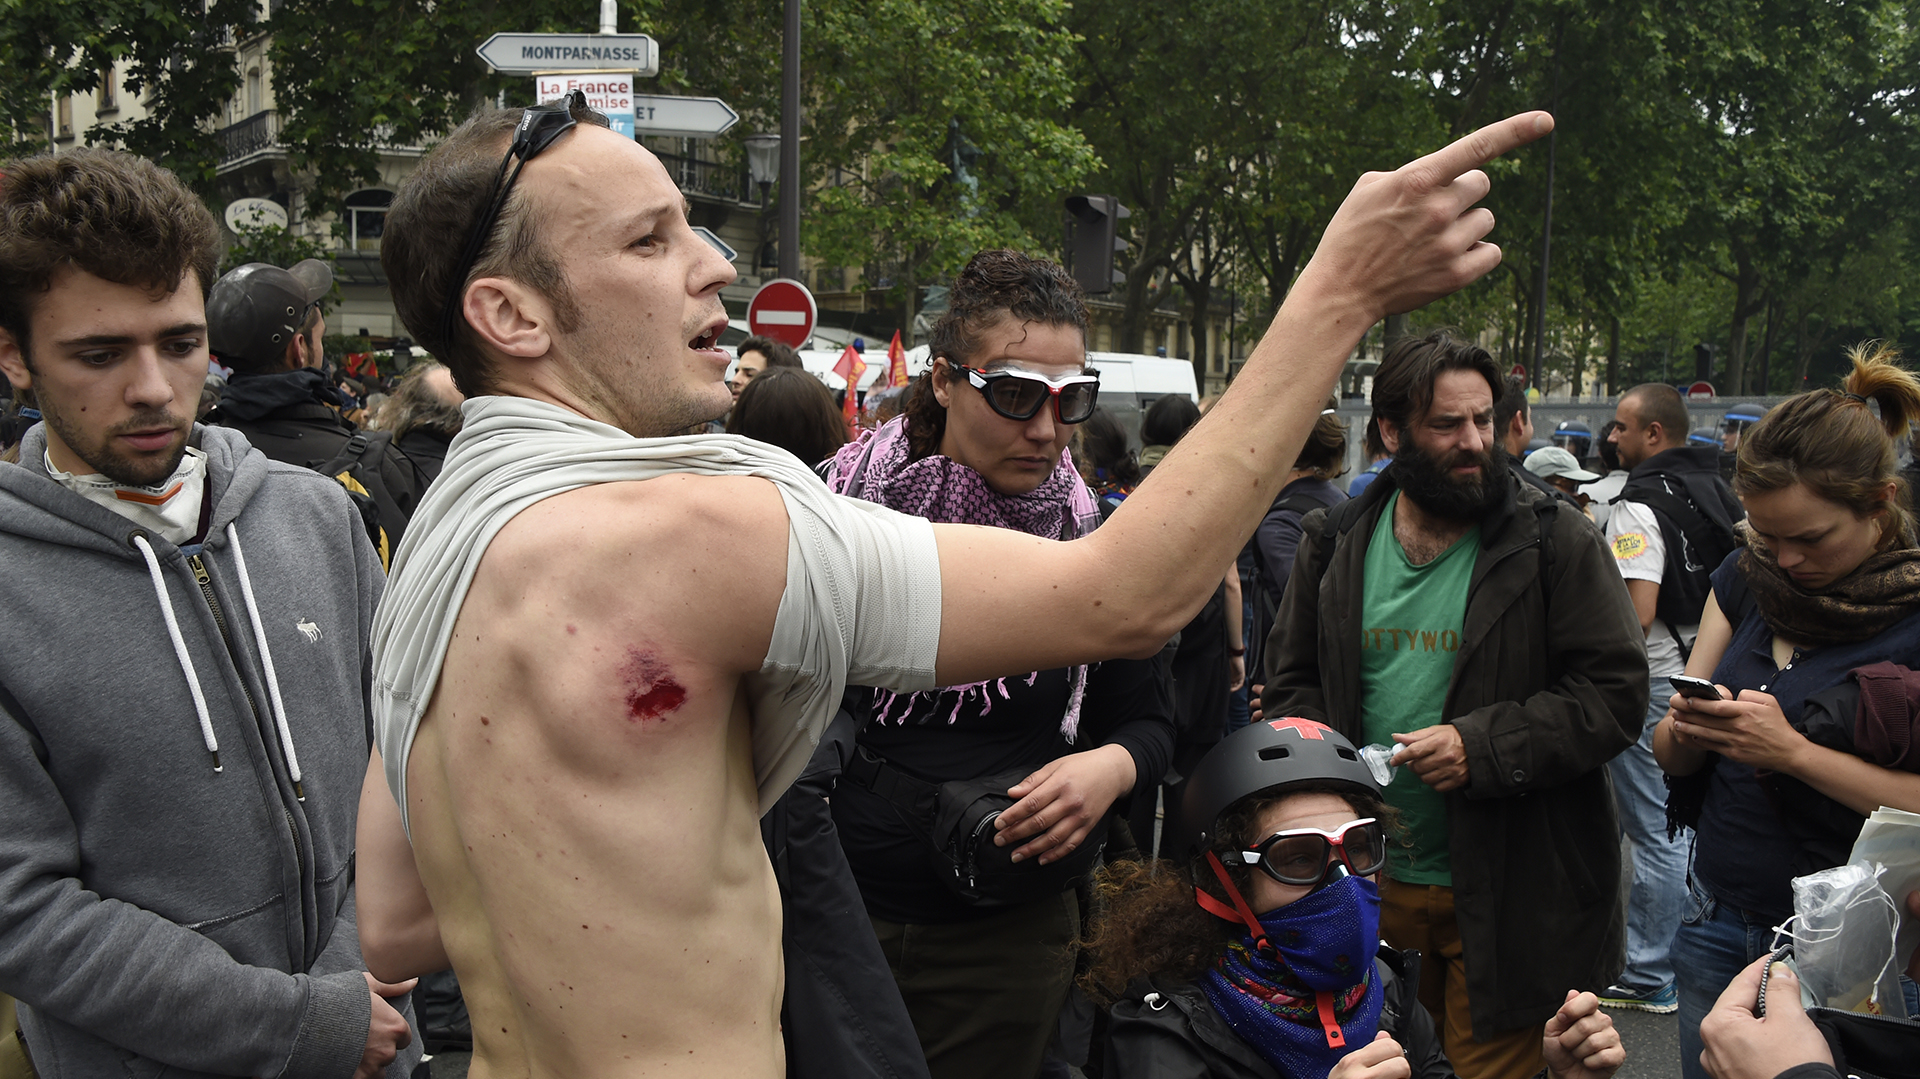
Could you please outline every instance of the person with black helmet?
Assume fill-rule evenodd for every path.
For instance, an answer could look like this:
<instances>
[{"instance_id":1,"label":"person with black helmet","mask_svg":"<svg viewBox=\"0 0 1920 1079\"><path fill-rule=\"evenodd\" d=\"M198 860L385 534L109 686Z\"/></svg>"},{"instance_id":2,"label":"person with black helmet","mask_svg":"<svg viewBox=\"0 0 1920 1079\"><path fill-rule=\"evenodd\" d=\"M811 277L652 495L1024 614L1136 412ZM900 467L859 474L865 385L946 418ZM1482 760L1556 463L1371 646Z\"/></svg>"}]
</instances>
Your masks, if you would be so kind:
<instances>
[{"instance_id":1,"label":"person with black helmet","mask_svg":"<svg viewBox=\"0 0 1920 1079\"><path fill-rule=\"evenodd\" d=\"M1113 1004L1104 1073L1118 1079L1182 1076L1360 1079L1445 1079L1454 1075L1431 1019L1415 997L1421 958L1380 942L1377 876L1385 866L1394 822L1370 766L1344 737L1311 719L1285 718L1253 724L1229 736L1199 763L1168 812L1166 849L1176 856L1172 866L1120 863L1103 870L1098 883L1105 910L1089 944L1096 958L1083 984ZM1605 1079L1625 1061L1618 1033L1591 993L1570 993L1542 1037L1547 1073L1560 1079Z\"/></svg>"},{"instance_id":2,"label":"person with black helmet","mask_svg":"<svg viewBox=\"0 0 1920 1079\"><path fill-rule=\"evenodd\" d=\"M287 270L264 263L247 263L228 272L213 285L206 304L210 351L234 373L208 423L241 431L268 458L350 478L342 482L356 499L384 567L397 547L423 487L406 455L393 446L391 434L364 431L341 414L342 399L321 370L322 302L334 284L331 270L320 260L306 259Z\"/></svg>"}]
</instances>

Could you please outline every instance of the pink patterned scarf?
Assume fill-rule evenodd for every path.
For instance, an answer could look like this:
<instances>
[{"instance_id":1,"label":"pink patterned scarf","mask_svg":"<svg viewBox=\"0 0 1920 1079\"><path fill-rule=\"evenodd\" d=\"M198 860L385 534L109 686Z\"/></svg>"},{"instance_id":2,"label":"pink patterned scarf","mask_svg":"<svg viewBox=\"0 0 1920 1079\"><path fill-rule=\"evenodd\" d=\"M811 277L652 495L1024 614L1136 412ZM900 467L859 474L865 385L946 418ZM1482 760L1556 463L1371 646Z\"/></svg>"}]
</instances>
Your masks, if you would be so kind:
<instances>
[{"instance_id":1,"label":"pink patterned scarf","mask_svg":"<svg viewBox=\"0 0 1920 1079\"><path fill-rule=\"evenodd\" d=\"M828 472L829 487L839 493L873 502L938 523L974 524L1005 528L1044 538L1070 540L1091 532L1101 521L1097 506L1073 464L1070 452L1064 450L1053 472L1032 493L1006 496L993 490L979 472L939 453L910 462L905 416L896 418L838 450ZM1068 706L1059 729L1070 744L1076 737L1088 668L1082 664L1071 672ZM990 709L992 681L928 691L938 694L958 694L948 722L956 720L967 697L977 694ZM882 700L876 714L884 717L893 700Z\"/></svg>"}]
</instances>

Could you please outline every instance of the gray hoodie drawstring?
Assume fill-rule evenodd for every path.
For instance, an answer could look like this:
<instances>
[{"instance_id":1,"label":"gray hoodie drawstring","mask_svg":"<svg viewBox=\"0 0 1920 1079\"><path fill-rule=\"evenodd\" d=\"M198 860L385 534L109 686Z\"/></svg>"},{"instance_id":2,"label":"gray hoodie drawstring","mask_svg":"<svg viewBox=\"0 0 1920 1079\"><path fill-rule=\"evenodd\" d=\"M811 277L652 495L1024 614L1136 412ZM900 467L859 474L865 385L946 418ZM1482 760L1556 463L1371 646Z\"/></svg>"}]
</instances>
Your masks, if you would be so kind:
<instances>
[{"instance_id":1,"label":"gray hoodie drawstring","mask_svg":"<svg viewBox=\"0 0 1920 1079\"><path fill-rule=\"evenodd\" d=\"M135 533L131 541L144 555L151 579L178 662L186 678L196 710L205 745L213 760L215 773L221 772L218 745L203 691L189 653L178 626L157 557L143 534Z\"/></svg>"},{"instance_id":2,"label":"gray hoodie drawstring","mask_svg":"<svg viewBox=\"0 0 1920 1079\"><path fill-rule=\"evenodd\" d=\"M250 581L244 556L235 526L230 521L225 530L232 546L243 596L262 661L270 701L283 752L297 799L304 802L302 774L297 758L273 660Z\"/></svg>"}]
</instances>

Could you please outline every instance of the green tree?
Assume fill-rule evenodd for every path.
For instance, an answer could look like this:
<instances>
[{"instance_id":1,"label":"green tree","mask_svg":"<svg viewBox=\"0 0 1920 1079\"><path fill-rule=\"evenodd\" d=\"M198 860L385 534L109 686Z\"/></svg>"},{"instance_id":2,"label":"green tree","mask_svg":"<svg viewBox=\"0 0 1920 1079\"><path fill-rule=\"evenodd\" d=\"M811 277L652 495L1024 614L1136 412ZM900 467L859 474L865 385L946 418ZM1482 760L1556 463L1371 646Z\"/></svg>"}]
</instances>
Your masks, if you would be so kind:
<instances>
[{"instance_id":1,"label":"green tree","mask_svg":"<svg viewBox=\"0 0 1920 1079\"><path fill-rule=\"evenodd\" d=\"M212 0L189 4L155 3L150 0L103 0L82 5L45 0L0 0L0 106L18 149L29 152L47 147L49 109L54 96L97 91L102 72L121 60L127 64L122 93L142 101L144 116L129 120L106 119L96 123L85 135L94 144L116 145L169 167L202 193L210 192L221 151L212 124L238 90L240 75L222 45L254 23L259 5L253 0Z\"/></svg>"},{"instance_id":2,"label":"green tree","mask_svg":"<svg viewBox=\"0 0 1920 1079\"><path fill-rule=\"evenodd\" d=\"M807 6L806 163L810 177L826 185L810 192L804 227L804 249L834 264L889 266L907 327L912 325L920 284L957 271L976 250L993 246L1050 248L1052 237L1036 238L1036 222L1057 219L1034 209L1055 201L1096 163L1083 136L1063 122L1072 86L1068 71L1071 34L1058 24L1067 7L1062 0L979 0L964 4L918 0L845 0Z\"/></svg>"}]
</instances>

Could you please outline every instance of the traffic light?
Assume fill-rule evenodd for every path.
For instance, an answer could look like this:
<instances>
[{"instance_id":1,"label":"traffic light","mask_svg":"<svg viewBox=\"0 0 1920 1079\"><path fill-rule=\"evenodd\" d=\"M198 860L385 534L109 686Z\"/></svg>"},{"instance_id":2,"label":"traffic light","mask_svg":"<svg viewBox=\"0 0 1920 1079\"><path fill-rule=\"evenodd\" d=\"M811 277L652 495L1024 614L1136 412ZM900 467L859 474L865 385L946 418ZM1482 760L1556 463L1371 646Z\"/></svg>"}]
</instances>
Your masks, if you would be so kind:
<instances>
[{"instance_id":1,"label":"traffic light","mask_svg":"<svg viewBox=\"0 0 1920 1079\"><path fill-rule=\"evenodd\" d=\"M1112 291L1114 280L1114 251L1125 248L1125 243L1116 237L1116 222L1131 215L1112 195L1076 195L1066 199L1065 204L1069 217L1067 250L1070 271L1087 294L1105 294Z\"/></svg>"}]
</instances>

